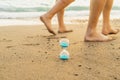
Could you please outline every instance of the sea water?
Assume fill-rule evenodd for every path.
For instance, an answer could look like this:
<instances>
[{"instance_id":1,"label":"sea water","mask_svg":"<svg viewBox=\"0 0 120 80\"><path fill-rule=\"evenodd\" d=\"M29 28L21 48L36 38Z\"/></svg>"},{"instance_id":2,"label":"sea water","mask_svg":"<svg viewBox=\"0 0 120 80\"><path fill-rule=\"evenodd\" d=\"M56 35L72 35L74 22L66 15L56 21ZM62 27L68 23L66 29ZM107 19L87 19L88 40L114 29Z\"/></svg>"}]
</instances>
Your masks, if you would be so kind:
<instances>
[{"instance_id":1,"label":"sea water","mask_svg":"<svg viewBox=\"0 0 120 80\"><path fill-rule=\"evenodd\" d=\"M3 20L11 21L11 19L24 19L33 18L37 18L41 15L46 12L54 5L56 0L0 0L0 24L5 23L3 22L7 22ZM89 5L90 7L89 2L91 0L75 0L75 2L74 2L66 8L65 17L69 18L70 17L74 17L71 19L75 18L82 19L83 17L83 20L86 16L88 19L89 13ZM119 6L120 0L114 0L113 10L112 11L111 16L114 18L120 18L120 4ZM27 23L26 21L25 23Z\"/></svg>"}]
</instances>

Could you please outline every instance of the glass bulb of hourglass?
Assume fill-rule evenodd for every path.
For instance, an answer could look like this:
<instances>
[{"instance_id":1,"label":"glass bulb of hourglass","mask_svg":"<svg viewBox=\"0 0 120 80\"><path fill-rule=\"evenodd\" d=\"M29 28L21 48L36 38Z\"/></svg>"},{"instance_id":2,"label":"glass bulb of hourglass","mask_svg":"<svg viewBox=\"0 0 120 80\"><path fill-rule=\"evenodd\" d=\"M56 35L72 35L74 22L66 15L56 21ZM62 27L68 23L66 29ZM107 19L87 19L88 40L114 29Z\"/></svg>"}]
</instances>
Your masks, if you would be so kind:
<instances>
[{"instance_id":1,"label":"glass bulb of hourglass","mask_svg":"<svg viewBox=\"0 0 120 80\"><path fill-rule=\"evenodd\" d=\"M64 49L60 54L60 56L59 56L61 60L68 60L69 58L69 52L68 51Z\"/></svg>"},{"instance_id":2,"label":"glass bulb of hourglass","mask_svg":"<svg viewBox=\"0 0 120 80\"><path fill-rule=\"evenodd\" d=\"M69 40L67 39L61 39L60 42L59 42L61 47L63 48L67 48L69 45Z\"/></svg>"}]
</instances>

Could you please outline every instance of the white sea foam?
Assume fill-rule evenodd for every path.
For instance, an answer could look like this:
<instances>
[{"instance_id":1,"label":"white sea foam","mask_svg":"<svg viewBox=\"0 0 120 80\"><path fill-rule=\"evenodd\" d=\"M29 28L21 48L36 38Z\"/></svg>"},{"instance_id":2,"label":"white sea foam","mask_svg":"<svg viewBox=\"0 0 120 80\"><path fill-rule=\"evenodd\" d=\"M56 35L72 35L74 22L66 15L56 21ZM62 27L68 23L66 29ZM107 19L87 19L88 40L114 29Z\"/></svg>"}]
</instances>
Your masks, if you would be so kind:
<instances>
[{"instance_id":1,"label":"white sea foam","mask_svg":"<svg viewBox=\"0 0 120 80\"><path fill-rule=\"evenodd\" d=\"M54 4L56 0L0 0L0 25L9 25L24 24L40 24L38 20L37 22L32 20L32 18L37 18L44 13L48 11L48 9L52 7ZM72 3L68 8L72 7L77 8L81 8L79 9L81 10L69 9L65 12L65 19L88 19L89 14L89 10L87 9L81 9L83 7L84 8L84 7L88 7L90 6L89 3L90 0L74 0L76 1ZM112 6L116 8L113 11L112 9L111 18L120 18L120 4L119 6L120 0L114 0L114 5ZM27 19L31 19L27 21L24 20ZM77 7L80 6L81 6L81 7Z\"/></svg>"}]
</instances>

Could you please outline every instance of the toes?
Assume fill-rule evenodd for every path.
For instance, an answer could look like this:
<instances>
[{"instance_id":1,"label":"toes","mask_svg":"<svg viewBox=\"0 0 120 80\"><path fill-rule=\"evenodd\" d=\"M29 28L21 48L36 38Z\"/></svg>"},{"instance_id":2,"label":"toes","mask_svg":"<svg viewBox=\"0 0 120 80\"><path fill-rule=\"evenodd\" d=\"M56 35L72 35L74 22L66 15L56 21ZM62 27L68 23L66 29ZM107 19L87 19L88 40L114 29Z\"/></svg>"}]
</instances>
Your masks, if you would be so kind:
<instances>
[{"instance_id":1,"label":"toes","mask_svg":"<svg viewBox=\"0 0 120 80\"><path fill-rule=\"evenodd\" d=\"M51 30L52 31L48 31L54 35L56 35L56 33L55 32Z\"/></svg>"},{"instance_id":2,"label":"toes","mask_svg":"<svg viewBox=\"0 0 120 80\"><path fill-rule=\"evenodd\" d=\"M116 29L116 33L114 34L117 34L120 30L120 29Z\"/></svg>"},{"instance_id":3,"label":"toes","mask_svg":"<svg viewBox=\"0 0 120 80\"><path fill-rule=\"evenodd\" d=\"M120 30L118 29L116 29L112 31L108 34L117 34Z\"/></svg>"},{"instance_id":4,"label":"toes","mask_svg":"<svg viewBox=\"0 0 120 80\"><path fill-rule=\"evenodd\" d=\"M109 37L105 40L107 42L107 41L112 41L116 39L112 37ZM104 41L104 40L103 40Z\"/></svg>"},{"instance_id":5,"label":"toes","mask_svg":"<svg viewBox=\"0 0 120 80\"><path fill-rule=\"evenodd\" d=\"M40 20L43 22L46 27L48 31L54 35L56 35L56 33L51 29L51 25L49 20L48 22L46 18L46 20L42 17L44 16L40 16Z\"/></svg>"},{"instance_id":6,"label":"toes","mask_svg":"<svg viewBox=\"0 0 120 80\"><path fill-rule=\"evenodd\" d=\"M108 32L101 32L105 35L114 34L118 34L116 33L120 32L120 29L114 29L116 30L112 30Z\"/></svg>"}]
</instances>

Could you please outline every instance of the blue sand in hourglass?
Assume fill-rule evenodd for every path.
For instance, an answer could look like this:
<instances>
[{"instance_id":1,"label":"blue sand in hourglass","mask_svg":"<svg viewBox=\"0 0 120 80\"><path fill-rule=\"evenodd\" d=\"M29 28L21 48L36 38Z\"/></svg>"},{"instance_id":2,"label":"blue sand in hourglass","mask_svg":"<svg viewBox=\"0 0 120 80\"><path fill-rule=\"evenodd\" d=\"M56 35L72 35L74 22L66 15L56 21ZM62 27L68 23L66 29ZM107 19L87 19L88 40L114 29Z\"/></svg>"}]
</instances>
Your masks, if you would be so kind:
<instances>
[{"instance_id":1,"label":"blue sand in hourglass","mask_svg":"<svg viewBox=\"0 0 120 80\"><path fill-rule=\"evenodd\" d=\"M69 52L68 51L64 49L60 54L59 58L62 60L68 60L69 58Z\"/></svg>"},{"instance_id":2,"label":"blue sand in hourglass","mask_svg":"<svg viewBox=\"0 0 120 80\"><path fill-rule=\"evenodd\" d=\"M67 48L69 45L69 43L67 42L61 42L60 45L62 48Z\"/></svg>"},{"instance_id":3,"label":"blue sand in hourglass","mask_svg":"<svg viewBox=\"0 0 120 80\"><path fill-rule=\"evenodd\" d=\"M61 54L63 55L60 55L60 59L64 60L68 60L69 59L69 55L65 54Z\"/></svg>"}]
</instances>

